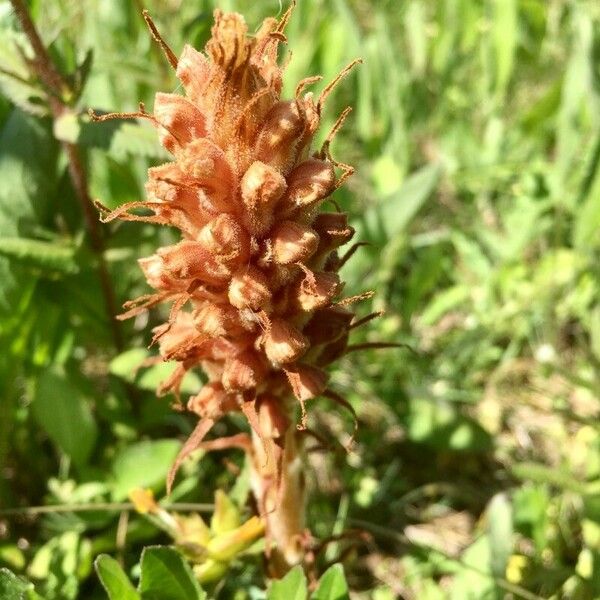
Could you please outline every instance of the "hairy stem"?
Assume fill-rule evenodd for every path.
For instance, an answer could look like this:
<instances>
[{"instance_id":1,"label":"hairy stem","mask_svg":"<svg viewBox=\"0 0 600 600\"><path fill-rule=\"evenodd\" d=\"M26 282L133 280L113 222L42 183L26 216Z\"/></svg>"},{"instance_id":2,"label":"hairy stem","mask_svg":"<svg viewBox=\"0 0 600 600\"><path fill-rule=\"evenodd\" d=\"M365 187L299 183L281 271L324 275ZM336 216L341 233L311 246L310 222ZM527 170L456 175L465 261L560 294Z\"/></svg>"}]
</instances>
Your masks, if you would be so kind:
<instances>
[{"instance_id":1,"label":"hairy stem","mask_svg":"<svg viewBox=\"0 0 600 600\"><path fill-rule=\"evenodd\" d=\"M251 481L253 492L265 520L268 540L273 546L268 554L270 575L277 578L282 577L294 565L302 563L304 555L305 515L306 496L305 488L304 463L300 437L293 423L285 432L279 461L265 449L265 441L253 431L253 447Z\"/></svg>"}]
</instances>

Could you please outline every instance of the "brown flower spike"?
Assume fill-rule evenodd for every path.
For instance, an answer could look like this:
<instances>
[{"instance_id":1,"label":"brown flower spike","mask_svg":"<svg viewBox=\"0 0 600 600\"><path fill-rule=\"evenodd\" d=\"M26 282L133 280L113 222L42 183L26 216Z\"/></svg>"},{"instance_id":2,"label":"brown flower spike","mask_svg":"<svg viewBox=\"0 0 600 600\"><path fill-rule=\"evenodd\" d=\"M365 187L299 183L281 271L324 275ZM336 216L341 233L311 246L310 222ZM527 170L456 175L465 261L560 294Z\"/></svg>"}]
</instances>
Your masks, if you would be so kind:
<instances>
[{"instance_id":1,"label":"brown flower spike","mask_svg":"<svg viewBox=\"0 0 600 600\"><path fill-rule=\"evenodd\" d=\"M131 203L104 215L103 220L138 220L174 226L181 231L182 240L139 262L153 293L126 304L125 319L162 302L171 302L169 321L153 331L163 359L177 361L179 366L158 392L178 394L184 373L197 367L204 371L209 381L186 405L200 417L196 430L184 446L169 476L169 490L179 464L196 448L242 447L248 451L252 465L252 488L267 527L271 573L278 576L302 560L304 551L304 467L301 433L306 427L305 402L323 395L349 408L349 404L328 388L325 366L345 353L354 316L347 306L359 298L338 299L343 285L337 272L347 258L338 256L338 248L350 240L354 232L342 211L321 212L322 205L353 169L332 159L327 148L350 109L344 110L320 151L311 154L311 142L320 122L323 103L333 87L357 61L351 64L316 98L304 89L321 78L312 76L299 82L293 100L280 99L283 69L276 58L291 9L279 20L267 18L257 33L250 37L242 15L215 10L212 34L203 54L187 45L178 60L145 13L146 20L183 85L185 96L157 92L152 116L141 105L139 113L92 116L97 120L129 116L148 118L156 125L161 143L173 156L173 161L149 170L146 201ZM252 435L202 442L214 422L230 411L243 411L249 422ZM295 426L295 405L301 406L301 422ZM151 215L130 212L137 208L151 209Z\"/></svg>"}]
</instances>

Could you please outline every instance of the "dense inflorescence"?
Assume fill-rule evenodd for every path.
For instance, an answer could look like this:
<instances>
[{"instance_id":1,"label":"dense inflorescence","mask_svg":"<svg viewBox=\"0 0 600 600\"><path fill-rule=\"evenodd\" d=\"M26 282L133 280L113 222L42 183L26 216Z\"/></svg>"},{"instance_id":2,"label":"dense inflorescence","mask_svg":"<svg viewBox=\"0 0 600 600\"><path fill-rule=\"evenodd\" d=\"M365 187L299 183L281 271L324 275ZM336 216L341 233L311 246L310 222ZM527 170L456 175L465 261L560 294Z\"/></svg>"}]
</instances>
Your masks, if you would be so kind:
<instances>
[{"instance_id":1,"label":"dense inflorescence","mask_svg":"<svg viewBox=\"0 0 600 600\"><path fill-rule=\"evenodd\" d=\"M241 434L219 444L241 445L253 456L253 490L284 565L300 561L304 494L298 430L306 428L304 403L323 394L343 403L327 386L327 373L322 369L345 352L353 318L348 299L339 299L343 285L337 272L348 256L339 256L338 249L352 238L354 230L333 202L329 213L321 207L352 169L333 160L328 151L329 141L349 111L343 113L320 151L311 153L311 143L319 125L323 103L337 79L316 98L304 89L321 78L312 77L299 82L293 100L280 99L283 70L276 57L290 11L280 20L266 19L257 33L249 37L243 17L218 11L204 54L187 45L179 58L159 39L185 90L185 95L156 93L153 116L142 110L136 114L154 121L162 144L173 156L173 161L150 169L146 201L128 204L104 216L105 221L116 218L146 221L174 226L181 231L182 241L138 262L154 292L127 304L124 319L165 301L172 303L168 321L153 331L163 359L178 362L178 367L158 391L178 395L181 382L187 370L200 367L209 381L186 405L201 419L178 458L168 485L182 459L198 446L215 421L230 411L243 411L250 423L253 439ZM295 405L301 405L301 420L297 426L293 423ZM130 212L136 208L150 209L151 215Z\"/></svg>"}]
</instances>

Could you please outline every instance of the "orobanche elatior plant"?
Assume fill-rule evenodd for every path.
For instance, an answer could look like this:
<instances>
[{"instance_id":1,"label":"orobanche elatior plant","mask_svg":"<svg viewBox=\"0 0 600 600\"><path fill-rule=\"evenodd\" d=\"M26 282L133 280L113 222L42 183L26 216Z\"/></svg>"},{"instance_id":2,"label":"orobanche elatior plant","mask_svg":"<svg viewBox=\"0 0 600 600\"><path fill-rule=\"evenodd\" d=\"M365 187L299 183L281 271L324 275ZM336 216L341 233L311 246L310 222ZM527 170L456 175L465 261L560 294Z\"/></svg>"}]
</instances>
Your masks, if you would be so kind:
<instances>
[{"instance_id":1,"label":"orobanche elatior plant","mask_svg":"<svg viewBox=\"0 0 600 600\"><path fill-rule=\"evenodd\" d=\"M162 39L146 13L145 19L185 89L185 96L157 92L152 115L141 106L138 113L91 114L97 120L128 117L144 117L155 123L162 145L174 156L171 162L149 169L146 201L132 202L110 212L102 206L104 222L118 218L178 227L183 240L139 261L153 293L127 303L124 319L164 302L171 303L168 321L153 331L162 359L179 363L172 376L160 386L159 393L178 393L185 372L200 367L209 380L186 405L200 420L177 458L168 479L169 491L179 464L195 449L237 447L246 450L251 462L251 487L265 525L270 574L278 577L303 560L309 539L305 521L305 461L302 442L306 426L306 402L322 395L352 410L346 401L328 387L325 368L348 350L349 331L374 315L356 321L349 306L366 295L340 299L343 285L338 272L357 246L340 255L337 250L352 238L354 231L333 200L330 211L322 211L323 204L353 170L331 158L328 145L350 110L343 111L319 151L310 149L328 93L358 60L350 65L316 97L305 89L322 78L309 76L298 83L293 100L281 100L283 70L278 61L278 46L286 40L283 32L292 8L279 21L268 17L255 35L249 35L242 15L215 10L211 38L202 54L187 44L178 58ZM232 411L240 411L247 417L251 433L203 441L216 421ZM150 209L151 215L130 212L137 208Z\"/></svg>"}]
</instances>

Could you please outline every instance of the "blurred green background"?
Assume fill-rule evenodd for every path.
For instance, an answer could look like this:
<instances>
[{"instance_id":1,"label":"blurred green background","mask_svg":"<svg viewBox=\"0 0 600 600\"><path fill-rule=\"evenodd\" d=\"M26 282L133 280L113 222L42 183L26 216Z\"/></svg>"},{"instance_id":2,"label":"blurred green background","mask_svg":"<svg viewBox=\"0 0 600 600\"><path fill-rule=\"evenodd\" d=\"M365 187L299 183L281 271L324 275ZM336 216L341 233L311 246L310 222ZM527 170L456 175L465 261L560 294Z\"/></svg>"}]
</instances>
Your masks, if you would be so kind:
<instances>
[{"instance_id":1,"label":"blurred green background","mask_svg":"<svg viewBox=\"0 0 600 600\"><path fill-rule=\"evenodd\" d=\"M300 77L322 73L325 83L357 55L365 61L338 88L327 104L324 132L347 104L355 108L331 149L336 159L355 165L357 172L337 197L368 247L361 248L343 272L349 294L373 288L376 297L360 306L361 314L385 309L385 316L356 332L355 341L396 341L406 348L350 354L334 368L333 383L358 411L361 429L353 452L312 453L310 525L322 539L351 528L370 533L328 546L324 561L343 559L354 598L393 599L600 598L600 434L598 429L600 360L600 3L595 0L300 0L287 31L292 55L285 81L288 96ZM202 47L208 37L213 7L242 11L253 32L264 17L282 12L277 1L129 0L32 0L30 10L53 57L83 90L70 115L52 123L39 86L22 59L28 48L7 0L0 3L0 563L31 579L45 598L103 598L90 563L99 552L109 552L133 568L143 545L168 541L145 520L119 512L76 513L63 509L41 516L25 507L125 501L128 489L141 484L163 494L165 473L194 422L154 395L155 384L173 367L163 365L137 371L159 312L121 324L122 343L116 343L107 318L98 275L98 256L92 248L57 139L77 143L87 160L91 196L112 207L143 197L146 168L167 159L146 123L89 124L86 110L135 110L140 99L151 109L155 91L179 91L178 83L139 16L145 5L177 54L186 42ZM119 304L148 291L135 260L174 238L172 232L136 223L101 225L111 280ZM210 502L215 487L231 490L242 457L217 453L187 463L172 498L181 501ZM260 560L243 562L218 589L218 598L261 598ZM325 403L310 406L310 426L327 439L348 440L352 423ZM243 423L234 419L219 426L221 434L236 432ZM197 390L199 379L187 379L186 392ZM18 515L1 511L21 506Z\"/></svg>"}]
</instances>

